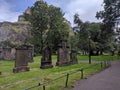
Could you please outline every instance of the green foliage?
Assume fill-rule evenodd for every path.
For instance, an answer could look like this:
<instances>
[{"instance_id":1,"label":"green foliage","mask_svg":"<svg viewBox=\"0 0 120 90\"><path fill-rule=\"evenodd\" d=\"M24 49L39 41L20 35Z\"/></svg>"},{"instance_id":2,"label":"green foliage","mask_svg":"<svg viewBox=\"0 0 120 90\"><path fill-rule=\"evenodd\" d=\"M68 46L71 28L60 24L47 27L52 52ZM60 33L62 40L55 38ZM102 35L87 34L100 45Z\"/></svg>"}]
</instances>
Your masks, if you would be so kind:
<instances>
[{"instance_id":1,"label":"green foliage","mask_svg":"<svg viewBox=\"0 0 120 90\"><path fill-rule=\"evenodd\" d=\"M68 25L65 21L65 19L63 17L64 14L62 12L60 8L50 5L50 6L45 2L43 0L37 1L36 1L34 5L31 8L31 14L25 14L26 21L27 19L30 23L31 35L32 39L31 40L35 47L35 51L36 53L40 53L43 47L47 45L50 46L52 46L52 48L56 49L56 47L60 41L63 37L63 36L68 37L69 34L68 33L69 26Z\"/></svg>"},{"instance_id":2,"label":"green foliage","mask_svg":"<svg viewBox=\"0 0 120 90\"><path fill-rule=\"evenodd\" d=\"M89 38L90 36L90 42L91 50L91 54L95 54L92 52L96 51L97 56L98 54L102 49L101 50L101 45L104 44L100 41L102 36L101 33L100 25L102 24L98 23L93 23L87 22L83 22L79 19L79 15L77 14L75 14L74 17L74 21L76 25L76 27L74 27L75 31L76 31L76 35L78 39L77 42L77 46L80 50L84 52L88 52Z\"/></svg>"},{"instance_id":3,"label":"green foliage","mask_svg":"<svg viewBox=\"0 0 120 90\"><path fill-rule=\"evenodd\" d=\"M77 45L78 41L78 39L76 35L70 35L69 38L69 45L70 43L69 47L70 45L70 50L74 49L77 50L78 49Z\"/></svg>"},{"instance_id":4,"label":"green foliage","mask_svg":"<svg viewBox=\"0 0 120 90\"><path fill-rule=\"evenodd\" d=\"M120 0L104 0L103 2L104 10L100 11L96 13L96 17L99 19L102 19L103 24L101 24L101 31L102 29L101 33L102 37L101 38L101 42L103 42L103 45L108 45L108 43L110 48L111 46L110 50L113 51L113 49L115 42L115 36L114 32L115 28L114 28L117 21L120 17L120 11L119 13L120 9Z\"/></svg>"}]
</instances>

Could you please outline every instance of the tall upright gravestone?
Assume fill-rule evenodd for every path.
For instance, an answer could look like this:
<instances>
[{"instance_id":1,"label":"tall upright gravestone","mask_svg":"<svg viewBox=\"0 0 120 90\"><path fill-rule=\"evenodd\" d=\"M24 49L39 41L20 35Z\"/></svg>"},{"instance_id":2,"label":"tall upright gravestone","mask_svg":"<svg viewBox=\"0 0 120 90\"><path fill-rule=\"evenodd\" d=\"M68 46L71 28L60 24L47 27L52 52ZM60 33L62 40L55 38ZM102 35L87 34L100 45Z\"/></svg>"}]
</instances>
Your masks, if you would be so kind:
<instances>
[{"instance_id":1,"label":"tall upright gravestone","mask_svg":"<svg viewBox=\"0 0 120 90\"><path fill-rule=\"evenodd\" d=\"M27 45L28 47L28 62L34 62L33 58L34 56L34 46L32 45Z\"/></svg>"},{"instance_id":2,"label":"tall upright gravestone","mask_svg":"<svg viewBox=\"0 0 120 90\"><path fill-rule=\"evenodd\" d=\"M29 71L28 62L29 57L28 59L29 53L28 46L26 45L22 45L16 48L15 62L15 66L13 70L14 73L22 72L27 71Z\"/></svg>"},{"instance_id":3,"label":"tall upright gravestone","mask_svg":"<svg viewBox=\"0 0 120 90\"><path fill-rule=\"evenodd\" d=\"M67 40L61 40L61 42L58 46L58 51L57 55L58 53L57 57L58 55L57 59L56 66L63 66L70 65L69 58L69 54L68 49L69 47L67 45Z\"/></svg>"},{"instance_id":4,"label":"tall upright gravestone","mask_svg":"<svg viewBox=\"0 0 120 90\"><path fill-rule=\"evenodd\" d=\"M41 65L40 69L41 67L43 69L48 68L52 68L53 67L52 62L51 52L51 48L49 47L44 47L42 51Z\"/></svg>"},{"instance_id":5,"label":"tall upright gravestone","mask_svg":"<svg viewBox=\"0 0 120 90\"><path fill-rule=\"evenodd\" d=\"M70 60L71 64L77 64L78 62L77 58L77 54L76 50L71 50L70 56Z\"/></svg>"}]
</instances>

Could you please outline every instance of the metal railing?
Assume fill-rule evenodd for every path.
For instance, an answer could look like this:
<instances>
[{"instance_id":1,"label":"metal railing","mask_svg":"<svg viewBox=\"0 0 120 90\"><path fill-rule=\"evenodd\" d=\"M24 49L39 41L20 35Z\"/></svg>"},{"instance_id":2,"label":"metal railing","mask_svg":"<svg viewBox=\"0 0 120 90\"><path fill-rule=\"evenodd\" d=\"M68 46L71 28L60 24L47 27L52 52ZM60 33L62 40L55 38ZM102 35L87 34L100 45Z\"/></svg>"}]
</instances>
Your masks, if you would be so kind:
<instances>
[{"instance_id":1,"label":"metal railing","mask_svg":"<svg viewBox=\"0 0 120 90\"><path fill-rule=\"evenodd\" d=\"M81 79L83 79L84 75L84 73L83 73L85 69L88 69L94 66L99 65L100 65L101 69L101 70L106 68L110 66L111 66L111 62L109 61L104 61L99 63L98 63L91 66L86 67L84 68L78 69L70 73L68 73L59 77L56 78L42 83L38 83L38 84L24 89L24 90L28 90L41 86L43 86L43 90L46 90L46 86L45 88L46 84L47 84L62 78L66 77L65 86L66 88L68 86L69 76L72 74L74 74L78 72L81 72Z\"/></svg>"}]
</instances>

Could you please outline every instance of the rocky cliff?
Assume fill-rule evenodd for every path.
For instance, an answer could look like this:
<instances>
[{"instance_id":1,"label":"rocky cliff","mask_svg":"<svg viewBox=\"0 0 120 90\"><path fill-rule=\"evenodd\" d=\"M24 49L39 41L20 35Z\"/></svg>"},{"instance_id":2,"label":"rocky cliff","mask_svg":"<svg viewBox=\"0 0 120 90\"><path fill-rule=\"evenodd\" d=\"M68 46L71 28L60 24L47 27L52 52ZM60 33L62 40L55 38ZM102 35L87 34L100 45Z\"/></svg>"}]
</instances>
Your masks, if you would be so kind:
<instances>
[{"instance_id":1,"label":"rocky cliff","mask_svg":"<svg viewBox=\"0 0 120 90\"><path fill-rule=\"evenodd\" d=\"M14 45L18 45L23 43L28 36L29 35L28 24L27 22L14 22L16 23L8 22L1 22L0 25L0 46L4 46L5 45L6 47L7 44Z\"/></svg>"}]
</instances>

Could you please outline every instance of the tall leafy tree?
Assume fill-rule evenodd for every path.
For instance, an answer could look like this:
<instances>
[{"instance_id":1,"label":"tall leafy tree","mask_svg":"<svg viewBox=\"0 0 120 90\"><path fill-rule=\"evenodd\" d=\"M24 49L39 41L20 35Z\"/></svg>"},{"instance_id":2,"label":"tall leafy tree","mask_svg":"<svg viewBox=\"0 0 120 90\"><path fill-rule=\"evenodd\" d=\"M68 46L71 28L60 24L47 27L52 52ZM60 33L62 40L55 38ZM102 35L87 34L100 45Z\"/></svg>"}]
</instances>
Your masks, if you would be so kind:
<instances>
[{"instance_id":1,"label":"tall leafy tree","mask_svg":"<svg viewBox=\"0 0 120 90\"><path fill-rule=\"evenodd\" d=\"M104 10L97 12L96 16L98 19L102 19L103 24L101 26L101 31L102 29L101 34L102 35L104 39L103 40L101 39L102 42L107 45L107 43L111 43L115 34L114 35L114 31L115 27L114 29L117 19L119 19L120 17L120 0L104 0L103 2Z\"/></svg>"},{"instance_id":2,"label":"tall leafy tree","mask_svg":"<svg viewBox=\"0 0 120 90\"><path fill-rule=\"evenodd\" d=\"M97 23L83 22L81 21L78 14L75 14L74 19L74 21L76 25L74 28L76 31L77 36L78 40L78 45L77 45L79 49L83 51L84 52L88 52L88 46L89 42L88 39L89 41L88 37L90 36L90 40L91 50L91 55L97 55L101 52L103 52L103 49L101 48L104 48L103 42L101 41L103 40L104 42L104 40L103 37L102 40L100 40L102 39L100 38L104 36L101 35L101 31L100 27L101 23Z\"/></svg>"},{"instance_id":3,"label":"tall leafy tree","mask_svg":"<svg viewBox=\"0 0 120 90\"><path fill-rule=\"evenodd\" d=\"M68 38L69 34L69 26L65 19L66 18L63 18L64 15L59 7L56 7L52 5L50 5L49 8L49 16L50 20L49 27L48 39L48 43L51 44L51 45L55 51L57 48L58 43L60 43L60 40L66 38Z\"/></svg>"},{"instance_id":4,"label":"tall leafy tree","mask_svg":"<svg viewBox=\"0 0 120 90\"><path fill-rule=\"evenodd\" d=\"M58 44L63 37L64 36L68 37L68 33L69 27L67 23L66 24L64 17L63 19L64 14L62 13L61 9L52 5L49 6L47 3L42 0L38 0L40 1L36 1L34 5L31 7L31 11L30 14L26 14L25 16L27 21L28 20L30 23L31 31L32 41L35 47L35 52L38 53L43 50L42 49L42 48L47 45L51 46L56 49L57 44Z\"/></svg>"},{"instance_id":5,"label":"tall leafy tree","mask_svg":"<svg viewBox=\"0 0 120 90\"><path fill-rule=\"evenodd\" d=\"M74 33L75 31L78 39L77 46L77 47L84 52L87 52L88 50L88 33L87 29L88 25L89 22L84 22L86 23L82 22L82 21L79 17L78 13L77 15L76 13L74 16L74 23L77 25L72 29L74 29Z\"/></svg>"},{"instance_id":6,"label":"tall leafy tree","mask_svg":"<svg viewBox=\"0 0 120 90\"><path fill-rule=\"evenodd\" d=\"M36 53L40 53L40 51L41 51L43 47L45 42L43 41L45 41L44 38L48 28L49 23L50 19L49 21L48 11L48 7L47 3L41 0L40 1L36 1L34 5L31 7L31 11L29 15L26 15L27 18L30 23L30 27L32 39L32 41L35 47L35 51Z\"/></svg>"}]
</instances>

